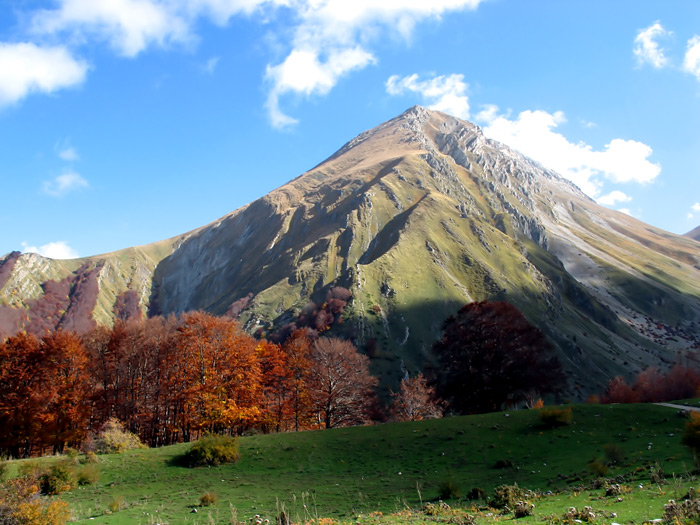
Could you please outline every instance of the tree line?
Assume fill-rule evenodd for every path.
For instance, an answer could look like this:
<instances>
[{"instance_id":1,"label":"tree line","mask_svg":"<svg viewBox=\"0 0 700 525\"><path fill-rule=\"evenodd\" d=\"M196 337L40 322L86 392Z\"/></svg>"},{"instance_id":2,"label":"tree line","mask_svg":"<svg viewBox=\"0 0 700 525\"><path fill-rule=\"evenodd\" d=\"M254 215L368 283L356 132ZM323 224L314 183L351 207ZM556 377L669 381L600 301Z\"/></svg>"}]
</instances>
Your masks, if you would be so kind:
<instances>
[{"instance_id":1,"label":"tree line","mask_svg":"<svg viewBox=\"0 0 700 525\"><path fill-rule=\"evenodd\" d=\"M388 407L382 407L375 396L378 379L370 374L370 360L349 341L323 336L349 297L336 294L321 307L308 310L296 324L285 327L286 334L276 339L255 338L243 331L234 319L195 312L136 321L117 320L112 327L99 326L81 335L68 331L47 332L43 337L21 332L0 342L0 455L22 457L49 452L60 453L67 446L76 448L96 434L106 421L116 418L151 447L196 439L204 433L282 432L363 424L376 419L412 420L440 417L445 410L460 414L486 412L520 404L530 404L542 394L558 392L565 383L565 375L547 339L512 304L497 302L470 303L445 322L442 336L433 346L436 361L426 371L427 379L420 374L403 378Z\"/></svg>"},{"instance_id":2,"label":"tree line","mask_svg":"<svg viewBox=\"0 0 700 525\"><path fill-rule=\"evenodd\" d=\"M258 340L243 332L235 321L195 311L176 317L157 317L137 322L116 322L113 327L98 327L81 336L72 332L56 331L39 338L22 332L0 343L0 454L21 458L46 451L61 452L66 446L77 447L97 431L106 420L117 418L149 445L158 446L194 439L206 432L240 434L249 430L284 431L357 424L368 421L374 406L374 389L378 381L369 372L369 358L359 353L350 342L330 337L312 338L306 330L296 330L281 344Z\"/></svg>"}]
</instances>

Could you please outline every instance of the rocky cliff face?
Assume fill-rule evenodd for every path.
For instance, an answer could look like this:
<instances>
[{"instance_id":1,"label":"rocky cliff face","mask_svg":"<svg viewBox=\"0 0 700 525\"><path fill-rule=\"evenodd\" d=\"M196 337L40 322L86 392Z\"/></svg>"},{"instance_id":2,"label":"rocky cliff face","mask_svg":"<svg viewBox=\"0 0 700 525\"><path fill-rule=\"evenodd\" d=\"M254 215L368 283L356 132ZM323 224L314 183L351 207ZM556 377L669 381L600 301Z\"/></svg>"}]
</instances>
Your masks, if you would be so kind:
<instances>
[{"instance_id":1,"label":"rocky cliff face","mask_svg":"<svg viewBox=\"0 0 700 525\"><path fill-rule=\"evenodd\" d=\"M9 254L0 267L0 317L6 325L18 326L17 311L32 316L33 302L46 295L46 283L73 277L67 293L71 301L79 278L88 271L98 285L91 318L98 322L111 322L120 296L129 291L143 313L169 313L200 309L223 315L235 303L242 322L249 330L266 329L295 319L311 299L321 303L329 288L339 285L350 289L354 298L345 312L343 330L361 346L372 349L374 371L388 384L396 383L404 373L431 364L430 344L437 338L443 320L468 301L487 299L510 300L552 339L573 378L570 394L582 396L601 387L612 375L633 373L649 365L666 366L699 344L700 324L700 242L652 228L630 217L598 206L570 183L505 146L485 138L478 127L444 114L415 107L393 120L361 134L320 165L268 195L196 231L158 244L79 261L48 261L37 256Z\"/></svg>"}]
</instances>

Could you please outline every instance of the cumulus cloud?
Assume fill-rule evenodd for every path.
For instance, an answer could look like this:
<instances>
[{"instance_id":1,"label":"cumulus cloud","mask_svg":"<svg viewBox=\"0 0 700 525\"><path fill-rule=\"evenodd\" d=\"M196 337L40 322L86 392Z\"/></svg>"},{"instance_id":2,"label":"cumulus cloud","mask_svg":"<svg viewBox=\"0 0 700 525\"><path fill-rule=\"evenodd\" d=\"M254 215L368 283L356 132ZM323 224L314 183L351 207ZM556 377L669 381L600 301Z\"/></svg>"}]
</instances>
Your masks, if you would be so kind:
<instances>
[{"instance_id":1,"label":"cumulus cloud","mask_svg":"<svg viewBox=\"0 0 700 525\"><path fill-rule=\"evenodd\" d=\"M134 57L151 46L166 47L174 43L185 44L195 41L194 27L199 19L206 18L222 26L236 15L251 16L256 13L267 22L279 8L284 8L285 19L292 21L291 30L278 33L285 56L281 61L266 66L266 78L269 88L266 106L273 125L283 127L297 121L280 110L280 98L286 94L307 96L327 94L343 76L374 63L377 59L369 48L370 44L380 38L410 38L416 25L427 18L438 19L447 12L477 8L482 0L381 0L274 0L56 0L58 8L38 10L31 21L36 35L68 35L74 43L87 43L93 40L106 42L121 55ZM459 107L461 99L451 101L445 97L446 108ZM216 64L211 62L208 69L213 70Z\"/></svg>"},{"instance_id":2,"label":"cumulus cloud","mask_svg":"<svg viewBox=\"0 0 700 525\"><path fill-rule=\"evenodd\" d=\"M59 9L43 10L36 13L33 19L33 30L41 35L49 34L68 33L78 39L93 38L107 41L118 53L132 58L153 43L162 46L169 43L186 41L190 35L187 21L181 17L172 3L149 0L112 0L106 1L84 0L61 0Z\"/></svg>"},{"instance_id":3,"label":"cumulus cloud","mask_svg":"<svg viewBox=\"0 0 700 525\"><path fill-rule=\"evenodd\" d=\"M485 135L508 145L564 176L576 184L588 195L595 198L600 194L605 179L619 183L651 183L661 171L661 166L648 160L653 150L645 144L633 140L613 139L601 150L597 151L585 143L573 143L554 130L567 120L562 112L549 113L545 111L524 111L515 119L511 119L506 115L499 115L495 106L488 106L478 114L477 118L486 123L484 130Z\"/></svg>"},{"instance_id":4,"label":"cumulus cloud","mask_svg":"<svg viewBox=\"0 0 700 525\"><path fill-rule=\"evenodd\" d=\"M64 241L58 241L54 242L50 242L39 247L32 246L25 242L22 243L22 251L25 253L35 253L51 259L73 259L79 257L78 253Z\"/></svg>"},{"instance_id":5,"label":"cumulus cloud","mask_svg":"<svg viewBox=\"0 0 700 525\"><path fill-rule=\"evenodd\" d=\"M687 72L695 76L700 81L700 36L696 35L688 41L683 64L683 69Z\"/></svg>"},{"instance_id":6,"label":"cumulus cloud","mask_svg":"<svg viewBox=\"0 0 700 525\"><path fill-rule=\"evenodd\" d=\"M402 78L397 75L391 76L386 83L386 91L391 95L401 95L407 92L417 93L433 109L441 111L463 119L469 118L469 102L466 94L468 86L464 81L464 76L460 74L454 74L447 76L437 76L420 82L418 74L413 74Z\"/></svg>"},{"instance_id":7,"label":"cumulus cloud","mask_svg":"<svg viewBox=\"0 0 700 525\"><path fill-rule=\"evenodd\" d=\"M267 73L270 89L266 105L273 125L281 127L297 122L280 109L280 97L287 93L303 95L323 95L329 92L343 75L375 63L377 59L368 48L369 43L381 36L410 38L416 24L427 18L438 18L446 12L467 9L475 9L482 0L434 0L428 3L421 0L358 0L351 2L344 0L305 0L295 5L299 22L294 31L290 52L281 63L268 66Z\"/></svg>"},{"instance_id":8,"label":"cumulus cloud","mask_svg":"<svg viewBox=\"0 0 700 525\"><path fill-rule=\"evenodd\" d=\"M31 43L0 43L0 106L14 103L35 92L52 93L60 89L71 87L80 84L84 81L88 67L85 62L75 59L65 47L41 47Z\"/></svg>"},{"instance_id":9,"label":"cumulus cloud","mask_svg":"<svg viewBox=\"0 0 700 525\"><path fill-rule=\"evenodd\" d=\"M696 214L700 212L700 202L697 202L691 206L691 210L690 211L687 215L687 219L689 220L694 218Z\"/></svg>"},{"instance_id":10,"label":"cumulus cloud","mask_svg":"<svg viewBox=\"0 0 700 525\"><path fill-rule=\"evenodd\" d=\"M635 45L633 51L639 64L649 64L655 68L662 68L668 64L668 59L665 55L664 49L660 47L657 40L671 35L672 33L664 29L661 23L657 22L652 25L640 31L635 38Z\"/></svg>"},{"instance_id":11,"label":"cumulus cloud","mask_svg":"<svg viewBox=\"0 0 700 525\"><path fill-rule=\"evenodd\" d=\"M609 206L613 206L618 203L627 202L631 201L632 198L619 190L615 190L597 199L597 203Z\"/></svg>"},{"instance_id":12,"label":"cumulus cloud","mask_svg":"<svg viewBox=\"0 0 700 525\"><path fill-rule=\"evenodd\" d=\"M375 61L374 56L358 46L353 48L331 50L322 57L319 51L311 48L294 50L285 61L276 66L267 66L267 78L272 81L273 86L268 97L267 106L272 124L276 127L282 127L297 123L295 119L284 114L279 107L279 97L283 94L290 92L306 95L325 95L334 87L340 77L354 70L363 68L367 65Z\"/></svg>"},{"instance_id":13,"label":"cumulus cloud","mask_svg":"<svg viewBox=\"0 0 700 525\"><path fill-rule=\"evenodd\" d=\"M42 186L44 192L52 196L61 197L71 192L89 187L88 182L78 174L72 171L68 171L49 181L45 181Z\"/></svg>"}]
</instances>

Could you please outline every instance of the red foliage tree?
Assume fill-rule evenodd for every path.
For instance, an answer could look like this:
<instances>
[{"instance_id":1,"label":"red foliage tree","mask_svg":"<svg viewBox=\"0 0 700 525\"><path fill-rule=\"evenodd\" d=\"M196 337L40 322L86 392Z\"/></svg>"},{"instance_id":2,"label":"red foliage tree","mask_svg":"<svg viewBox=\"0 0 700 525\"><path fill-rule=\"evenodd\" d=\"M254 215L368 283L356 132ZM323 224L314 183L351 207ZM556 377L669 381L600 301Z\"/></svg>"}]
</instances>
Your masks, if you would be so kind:
<instances>
[{"instance_id":1,"label":"red foliage tree","mask_svg":"<svg viewBox=\"0 0 700 525\"><path fill-rule=\"evenodd\" d=\"M310 396L318 422L326 428L362 424L368 422L374 401L374 389L379 381L369 373L369 357L358 353L356 348L348 341L332 338L321 337L314 343L311 354L312 364L308 384Z\"/></svg>"},{"instance_id":2,"label":"red foliage tree","mask_svg":"<svg viewBox=\"0 0 700 525\"><path fill-rule=\"evenodd\" d=\"M442 417L443 411L440 401L436 398L435 389L427 384L427 381L422 374L416 376L402 379L399 392L392 394L392 404L390 410L391 418L396 421L417 421Z\"/></svg>"},{"instance_id":3,"label":"red foliage tree","mask_svg":"<svg viewBox=\"0 0 700 525\"><path fill-rule=\"evenodd\" d=\"M445 322L441 339L434 344L433 349L439 361L439 368L435 373L438 394L449 403L451 409L459 413L479 413L497 410L508 404L518 403L536 391L540 394L557 391L564 382L564 376L559 361L553 354L553 349L541 332L535 327L510 303L484 301L468 304Z\"/></svg>"}]
</instances>

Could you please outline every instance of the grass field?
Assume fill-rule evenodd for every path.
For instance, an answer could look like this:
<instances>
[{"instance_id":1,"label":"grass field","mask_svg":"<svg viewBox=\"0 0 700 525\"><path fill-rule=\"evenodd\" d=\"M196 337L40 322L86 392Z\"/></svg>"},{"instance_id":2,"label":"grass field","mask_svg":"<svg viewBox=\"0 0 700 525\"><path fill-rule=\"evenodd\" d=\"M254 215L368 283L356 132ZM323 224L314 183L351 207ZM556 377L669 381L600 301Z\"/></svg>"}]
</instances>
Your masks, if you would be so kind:
<instances>
[{"instance_id":1,"label":"grass field","mask_svg":"<svg viewBox=\"0 0 700 525\"><path fill-rule=\"evenodd\" d=\"M68 502L78 523L130 524L169 523L247 523L256 514L273 522L283 507L293 521L327 518L349 523L421 523L448 522L448 515L430 517L415 511L439 498L441 486L449 481L463 496L476 486L491 494L496 486L517 483L520 487L555 494L535 499L536 515L518 521L542 521L549 516L561 516L568 507L590 505L602 516L617 516L599 523L637 523L661 517L668 498L680 499L692 483L693 460L690 451L680 443L685 421L674 409L652 405L574 405L571 425L550 429L541 426L538 410L526 410L408 423L398 423L320 431L250 436L240 439L241 460L233 465L191 469L172 465L172 460L187 448L186 444L98 457L99 481L60 495ZM605 488L591 488L596 476L589 462L603 463L615 455L619 463L610 466L606 478L624 475L622 501L605 495ZM453 508L462 506L486 521L513 519L489 515L471 507L475 504L458 498L448 501ZM200 497L206 492L214 492L218 498L217 506L200 507ZM665 484L650 483L650 471L661 466L667 479Z\"/></svg>"}]
</instances>

